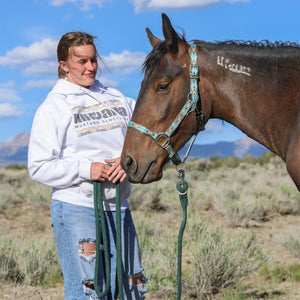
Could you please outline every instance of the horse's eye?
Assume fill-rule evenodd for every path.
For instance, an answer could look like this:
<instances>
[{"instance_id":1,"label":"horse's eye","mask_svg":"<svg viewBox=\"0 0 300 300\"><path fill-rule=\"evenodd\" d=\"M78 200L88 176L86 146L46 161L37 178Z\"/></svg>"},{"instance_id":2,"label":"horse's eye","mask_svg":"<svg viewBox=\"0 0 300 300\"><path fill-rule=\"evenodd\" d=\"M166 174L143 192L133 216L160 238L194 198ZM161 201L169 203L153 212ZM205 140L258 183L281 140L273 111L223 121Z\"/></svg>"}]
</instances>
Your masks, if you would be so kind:
<instances>
[{"instance_id":1,"label":"horse's eye","mask_svg":"<svg viewBox=\"0 0 300 300\"><path fill-rule=\"evenodd\" d=\"M170 84L168 83L162 83L158 84L158 85L156 90L159 91L166 91L169 87Z\"/></svg>"}]
</instances>

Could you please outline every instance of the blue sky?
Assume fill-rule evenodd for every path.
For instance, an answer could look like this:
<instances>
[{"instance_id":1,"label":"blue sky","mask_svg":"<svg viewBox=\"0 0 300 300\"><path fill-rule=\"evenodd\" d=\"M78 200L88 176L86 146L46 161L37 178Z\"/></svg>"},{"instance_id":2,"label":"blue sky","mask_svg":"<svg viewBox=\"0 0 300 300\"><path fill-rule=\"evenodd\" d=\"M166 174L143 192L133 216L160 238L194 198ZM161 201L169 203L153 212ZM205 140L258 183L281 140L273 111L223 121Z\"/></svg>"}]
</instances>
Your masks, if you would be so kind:
<instances>
[{"instance_id":1,"label":"blue sky","mask_svg":"<svg viewBox=\"0 0 300 300\"><path fill-rule=\"evenodd\" d=\"M151 50L145 31L146 26L158 37L163 38L161 28L161 13L165 12L170 18L173 25L178 32L185 32L187 40L197 39L209 41L218 41L231 39L246 40L294 41L300 43L300 30L300 0L129 0L5 0L1 2L0 21L1 34L0 40L0 142L5 142L22 132L30 132L33 117L35 112L57 79L56 45L61 35L69 31L85 31L97 37L96 44L99 52L109 69L102 65L99 79L105 83L119 89L126 95L136 99L142 77L141 66L146 56ZM229 124L217 120L213 120L208 123L206 131L199 134L196 142L203 144L219 141L233 141L244 137L243 133Z\"/></svg>"}]
</instances>

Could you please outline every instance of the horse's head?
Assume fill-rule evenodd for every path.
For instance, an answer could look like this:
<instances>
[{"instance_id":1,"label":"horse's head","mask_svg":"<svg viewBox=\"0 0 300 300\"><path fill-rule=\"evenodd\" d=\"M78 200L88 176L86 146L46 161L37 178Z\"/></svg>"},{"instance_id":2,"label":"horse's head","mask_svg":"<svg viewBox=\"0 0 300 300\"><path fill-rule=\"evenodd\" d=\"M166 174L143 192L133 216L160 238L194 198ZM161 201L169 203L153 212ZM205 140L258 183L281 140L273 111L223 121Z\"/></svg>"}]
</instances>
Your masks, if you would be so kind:
<instances>
[{"instance_id":1,"label":"horse's head","mask_svg":"<svg viewBox=\"0 0 300 300\"><path fill-rule=\"evenodd\" d=\"M179 114L182 108L191 104L186 102L193 96L190 93L190 67L191 63L190 54L191 48L189 44L175 32L168 17L163 13L163 33L166 40L163 41L153 35L147 27L146 31L153 49L144 62L144 70L145 74L141 87L137 101L127 133L124 144L122 155L122 165L127 174L130 182L147 183L158 180L162 177L162 166L197 132L197 123L194 111L196 104L193 104L193 109L186 112L183 116ZM174 125L174 121L181 123ZM169 137L166 133L170 132Z\"/></svg>"}]
</instances>

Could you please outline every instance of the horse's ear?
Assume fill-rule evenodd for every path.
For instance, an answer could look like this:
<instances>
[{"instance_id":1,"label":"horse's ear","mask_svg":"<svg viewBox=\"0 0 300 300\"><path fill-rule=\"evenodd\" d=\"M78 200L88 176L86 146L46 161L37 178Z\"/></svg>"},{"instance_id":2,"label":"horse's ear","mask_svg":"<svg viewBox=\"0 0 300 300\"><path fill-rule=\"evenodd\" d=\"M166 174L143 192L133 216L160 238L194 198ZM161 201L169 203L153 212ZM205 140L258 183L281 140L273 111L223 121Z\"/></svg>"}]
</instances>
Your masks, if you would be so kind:
<instances>
[{"instance_id":1,"label":"horse's ear","mask_svg":"<svg viewBox=\"0 0 300 300\"><path fill-rule=\"evenodd\" d=\"M162 15L163 31L164 36L167 44L170 48L170 49L173 53L177 53L178 51L178 43L180 39L180 38L172 26L170 20L167 15L163 13Z\"/></svg>"},{"instance_id":2,"label":"horse's ear","mask_svg":"<svg viewBox=\"0 0 300 300\"><path fill-rule=\"evenodd\" d=\"M162 42L163 41L153 35L149 28L146 28L146 32L149 40L152 46L153 47L158 44Z\"/></svg>"}]
</instances>

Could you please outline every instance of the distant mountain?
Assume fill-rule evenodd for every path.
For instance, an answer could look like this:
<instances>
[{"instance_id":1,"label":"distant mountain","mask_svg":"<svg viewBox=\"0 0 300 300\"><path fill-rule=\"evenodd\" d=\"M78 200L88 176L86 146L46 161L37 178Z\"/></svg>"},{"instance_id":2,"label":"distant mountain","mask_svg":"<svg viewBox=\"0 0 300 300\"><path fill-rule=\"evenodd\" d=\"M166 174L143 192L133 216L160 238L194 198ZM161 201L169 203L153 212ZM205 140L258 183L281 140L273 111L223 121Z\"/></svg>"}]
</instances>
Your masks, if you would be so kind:
<instances>
[{"instance_id":1,"label":"distant mountain","mask_svg":"<svg viewBox=\"0 0 300 300\"><path fill-rule=\"evenodd\" d=\"M247 137L243 138L234 142L219 142L203 145L194 144L191 150L189 158L199 158L208 159L213 156L217 156L221 158L231 156L235 156L241 159L246 155L251 155L255 157L261 156L264 152L268 151L268 149L251 139ZM4 167L7 165L12 164L27 165L27 156L29 140L29 133L25 132L18 135L8 142L4 143L0 143L0 167ZM185 154L189 145L188 144L179 151L180 156L183 157Z\"/></svg>"},{"instance_id":2,"label":"distant mountain","mask_svg":"<svg viewBox=\"0 0 300 300\"><path fill-rule=\"evenodd\" d=\"M233 156L237 157L241 159L246 155L251 155L255 157L258 157L269 150L260 144L248 137L245 137L241 139L234 142L219 142L208 144L202 145L194 144L190 152L189 158L199 158L208 159L211 157L216 156L222 158L228 157L229 156ZM188 149L189 144L187 143L179 152L180 156L183 157Z\"/></svg>"},{"instance_id":3,"label":"distant mountain","mask_svg":"<svg viewBox=\"0 0 300 300\"><path fill-rule=\"evenodd\" d=\"M2 143L0 141L0 167L4 167L7 165L12 164L27 165L27 156L29 140L29 135L30 134L25 132L18 135L9 141L10 142Z\"/></svg>"}]
</instances>

